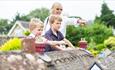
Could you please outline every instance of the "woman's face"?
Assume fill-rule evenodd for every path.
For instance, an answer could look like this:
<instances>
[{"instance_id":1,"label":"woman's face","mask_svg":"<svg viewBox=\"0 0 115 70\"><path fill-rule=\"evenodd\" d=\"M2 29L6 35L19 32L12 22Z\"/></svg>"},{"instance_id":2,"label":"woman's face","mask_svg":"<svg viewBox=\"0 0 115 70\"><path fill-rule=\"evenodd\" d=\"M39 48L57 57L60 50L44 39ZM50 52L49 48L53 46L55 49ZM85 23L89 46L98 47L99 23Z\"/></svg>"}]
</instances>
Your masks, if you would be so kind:
<instances>
[{"instance_id":1,"label":"woman's face","mask_svg":"<svg viewBox=\"0 0 115 70\"><path fill-rule=\"evenodd\" d=\"M53 7L52 10L52 14L59 15L61 15L63 9L61 5L57 5Z\"/></svg>"}]
</instances>

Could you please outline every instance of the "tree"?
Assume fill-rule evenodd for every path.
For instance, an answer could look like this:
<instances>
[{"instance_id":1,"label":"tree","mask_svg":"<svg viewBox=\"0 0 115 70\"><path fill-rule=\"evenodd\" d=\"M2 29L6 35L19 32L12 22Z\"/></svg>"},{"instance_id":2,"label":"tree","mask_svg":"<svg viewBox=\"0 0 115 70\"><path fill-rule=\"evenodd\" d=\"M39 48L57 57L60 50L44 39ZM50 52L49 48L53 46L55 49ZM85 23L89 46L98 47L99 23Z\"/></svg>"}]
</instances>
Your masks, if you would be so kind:
<instances>
[{"instance_id":1,"label":"tree","mask_svg":"<svg viewBox=\"0 0 115 70\"><path fill-rule=\"evenodd\" d=\"M6 19L0 19L0 34L7 34L8 32L17 20L26 21L30 21L30 19L34 17L35 18L40 18L43 22L45 19L49 14L49 10L46 8L39 8L41 9L36 9L31 11L29 14L25 15L20 15L20 12L19 14L18 12L12 21L11 20L9 25L8 23L9 21Z\"/></svg>"},{"instance_id":2,"label":"tree","mask_svg":"<svg viewBox=\"0 0 115 70\"><path fill-rule=\"evenodd\" d=\"M95 21L101 21L99 22L103 23L108 26L113 26L115 29L115 25L114 22L115 24L114 18L115 20L115 15L114 15L112 10L110 10L106 3L103 3L102 6L102 8L100 17L96 16Z\"/></svg>"},{"instance_id":3,"label":"tree","mask_svg":"<svg viewBox=\"0 0 115 70\"><path fill-rule=\"evenodd\" d=\"M7 34L10 29L10 24L8 24L8 20L6 19L0 19L0 34Z\"/></svg>"},{"instance_id":4,"label":"tree","mask_svg":"<svg viewBox=\"0 0 115 70\"><path fill-rule=\"evenodd\" d=\"M20 15L20 13L17 13L15 17L12 22L13 23L15 23L17 20L28 21L32 18L34 17L35 18L40 18L43 22L45 19L49 14L49 10L46 8L39 8L41 9L36 9L31 11L29 14L25 15Z\"/></svg>"},{"instance_id":5,"label":"tree","mask_svg":"<svg viewBox=\"0 0 115 70\"><path fill-rule=\"evenodd\" d=\"M113 12L113 11L109 9L109 8L106 3L104 3L102 4L101 17L102 17L108 14L109 14L114 15L112 14Z\"/></svg>"},{"instance_id":6,"label":"tree","mask_svg":"<svg viewBox=\"0 0 115 70\"><path fill-rule=\"evenodd\" d=\"M32 11L28 14L28 17L32 18L33 17L40 18L43 22L45 19L49 14L49 10L46 8L39 8L41 9L36 9Z\"/></svg>"},{"instance_id":7,"label":"tree","mask_svg":"<svg viewBox=\"0 0 115 70\"><path fill-rule=\"evenodd\" d=\"M17 13L12 22L13 23L14 23L18 20L22 20L21 19L20 13Z\"/></svg>"}]
</instances>

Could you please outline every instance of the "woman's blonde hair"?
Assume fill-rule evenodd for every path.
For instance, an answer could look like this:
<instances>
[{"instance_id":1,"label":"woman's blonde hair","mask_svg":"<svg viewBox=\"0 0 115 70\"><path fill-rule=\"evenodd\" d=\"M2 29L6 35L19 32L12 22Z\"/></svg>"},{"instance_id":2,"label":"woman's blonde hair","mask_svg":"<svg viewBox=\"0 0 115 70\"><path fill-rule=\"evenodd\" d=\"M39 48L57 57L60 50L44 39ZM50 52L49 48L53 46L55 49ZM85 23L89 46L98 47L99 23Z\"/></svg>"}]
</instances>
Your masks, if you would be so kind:
<instances>
[{"instance_id":1,"label":"woman's blonde hair","mask_svg":"<svg viewBox=\"0 0 115 70\"><path fill-rule=\"evenodd\" d=\"M56 3L52 3L54 4L52 5L50 13L53 13L55 7L56 8L58 6L62 7L62 4L58 2L54 2Z\"/></svg>"}]
</instances>

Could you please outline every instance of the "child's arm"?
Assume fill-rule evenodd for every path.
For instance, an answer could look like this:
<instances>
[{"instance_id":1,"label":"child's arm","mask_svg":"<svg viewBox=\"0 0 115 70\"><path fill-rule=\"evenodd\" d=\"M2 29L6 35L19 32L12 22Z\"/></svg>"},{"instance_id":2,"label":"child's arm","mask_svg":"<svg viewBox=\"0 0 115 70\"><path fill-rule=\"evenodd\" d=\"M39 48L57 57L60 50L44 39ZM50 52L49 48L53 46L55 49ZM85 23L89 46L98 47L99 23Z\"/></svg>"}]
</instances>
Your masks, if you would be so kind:
<instances>
[{"instance_id":1,"label":"child's arm","mask_svg":"<svg viewBox=\"0 0 115 70\"><path fill-rule=\"evenodd\" d=\"M48 39L47 44L54 45L56 45L59 44L57 45L66 44L64 41L49 41Z\"/></svg>"},{"instance_id":2,"label":"child's arm","mask_svg":"<svg viewBox=\"0 0 115 70\"><path fill-rule=\"evenodd\" d=\"M75 48L70 41L65 38L62 40L65 41L66 44L70 47Z\"/></svg>"},{"instance_id":3,"label":"child's arm","mask_svg":"<svg viewBox=\"0 0 115 70\"><path fill-rule=\"evenodd\" d=\"M67 49L60 47L60 45L52 45L51 47L56 49L60 51L65 50Z\"/></svg>"},{"instance_id":4,"label":"child's arm","mask_svg":"<svg viewBox=\"0 0 115 70\"><path fill-rule=\"evenodd\" d=\"M63 41L55 41L47 40L47 39L43 37L44 38L42 38L45 43L51 45L63 44L67 44L62 40Z\"/></svg>"}]
</instances>

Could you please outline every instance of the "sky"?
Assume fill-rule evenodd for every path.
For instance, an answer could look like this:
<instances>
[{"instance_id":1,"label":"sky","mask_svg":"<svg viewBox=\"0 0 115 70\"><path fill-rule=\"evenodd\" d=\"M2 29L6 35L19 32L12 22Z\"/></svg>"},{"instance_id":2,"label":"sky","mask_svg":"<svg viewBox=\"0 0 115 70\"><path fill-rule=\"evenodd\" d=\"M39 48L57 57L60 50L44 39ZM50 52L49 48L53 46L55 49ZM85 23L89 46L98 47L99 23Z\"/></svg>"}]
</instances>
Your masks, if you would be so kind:
<instances>
[{"instance_id":1,"label":"sky","mask_svg":"<svg viewBox=\"0 0 115 70\"><path fill-rule=\"evenodd\" d=\"M35 9L44 7L50 9L53 3L56 2L60 2L63 6L63 14L71 16L79 16L86 20L94 20L94 19L96 15L98 16L100 15L101 7L101 6L103 2L103 0L0 0L0 19L3 18L3 19L7 19L11 20L15 17L16 13L20 13L21 15L25 15L29 13L31 11ZM114 15L115 13L115 0L105 0L105 1L110 9L114 11Z\"/></svg>"}]
</instances>

